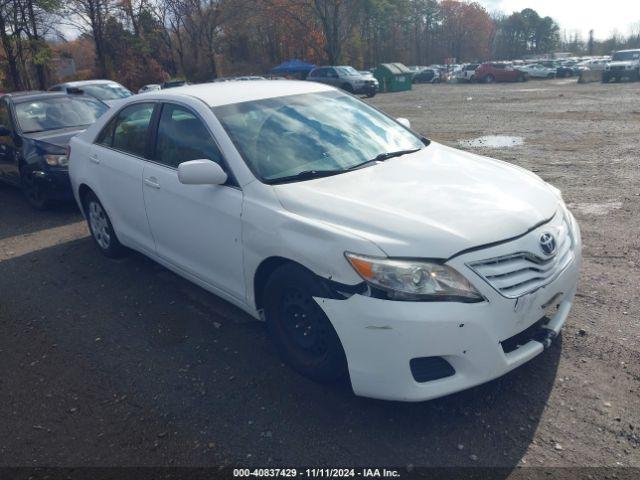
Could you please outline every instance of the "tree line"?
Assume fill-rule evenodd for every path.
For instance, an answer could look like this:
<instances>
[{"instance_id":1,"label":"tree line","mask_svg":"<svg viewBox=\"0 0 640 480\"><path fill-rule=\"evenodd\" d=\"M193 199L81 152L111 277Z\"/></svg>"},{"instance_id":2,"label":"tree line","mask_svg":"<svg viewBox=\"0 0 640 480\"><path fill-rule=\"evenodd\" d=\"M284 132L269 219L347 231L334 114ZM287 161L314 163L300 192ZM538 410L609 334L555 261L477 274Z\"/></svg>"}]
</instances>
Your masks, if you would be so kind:
<instances>
[{"instance_id":1,"label":"tree line","mask_svg":"<svg viewBox=\"0 0 640 480\"><path fill-rule=\"evenodd\" d=\"M409 65L519 58L569 48L576 53L610 53L610 49L638 45L640 35L620 36L601 42L584 42L579 37L562 38L559 25L550 17L543 17L530 8L509 15L488 12L481 4L471 1L439 0L0 0L0 81L3 89L43 89L56 80L55 61L74 58L78 78L112 78L131 88L173 77L182 77L194 82L209 81L224 75L262 73L284 60L296 58L319 64L350 64L360 68L371 67L383 62L402 62Z\"/></svg>"}]
</instances>

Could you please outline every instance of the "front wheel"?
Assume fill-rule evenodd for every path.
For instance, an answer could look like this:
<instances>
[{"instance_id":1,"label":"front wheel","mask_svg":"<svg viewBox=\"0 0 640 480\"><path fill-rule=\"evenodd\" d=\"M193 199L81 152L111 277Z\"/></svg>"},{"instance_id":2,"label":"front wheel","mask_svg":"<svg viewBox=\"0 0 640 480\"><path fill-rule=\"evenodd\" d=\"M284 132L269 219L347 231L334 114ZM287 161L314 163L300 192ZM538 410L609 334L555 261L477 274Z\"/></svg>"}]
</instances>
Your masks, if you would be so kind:
<instances>
[{"instance_id":1,"label":"front wheel","mask_svg":"<svg viewBox=\"0 0 640 480\"><path fill-rule=\"evenodd\" d=\"M495 77L492 75L487 75L484 79L484 83L490 84L495 82Z\"/></svg>"},{"instance_id":2,"label":"front wheel","mask_svg":"<svg viewBox=\"0 0 640 480\"><path fill-rule=\"evenodd\" d=\"M104 255L110 258L118 258L123 256L126 252L125 247L119 242L110 220L101 203L93 192L88 192L85 196L83 202L85 213L93 240Z\"/></svg>"},{"instance_id":3,"label":"front wheel","mask_svg":"<svg viewBox=\"0 0 640 480\"><path fill-rule=\"evenodd\" d=\"M294 369L303 375L314 380L324 382L334 382L347 375L346 357L339 338L330 321L313 297L326 297L325 287L308 271L302 267L294 264L289 264L281 267L273 273L266 284L264 293L265 303L264 309L268 331L283 359Z\"/></svg>"}]
</instances>

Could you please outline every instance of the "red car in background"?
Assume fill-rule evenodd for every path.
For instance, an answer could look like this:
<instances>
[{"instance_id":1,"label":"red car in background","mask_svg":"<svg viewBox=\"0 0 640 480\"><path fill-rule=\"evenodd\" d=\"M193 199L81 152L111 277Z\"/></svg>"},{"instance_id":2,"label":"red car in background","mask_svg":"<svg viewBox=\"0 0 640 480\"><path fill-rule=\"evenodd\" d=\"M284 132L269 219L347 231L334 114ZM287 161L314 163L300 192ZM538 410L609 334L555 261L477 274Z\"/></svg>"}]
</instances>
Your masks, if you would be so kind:
<instances>
[{"instance_id":1,"label":"red car in background","mask_svg":"<svg viewBox=\"0 0 640 480\"><path fill-rule=\"evenodd\" d=\"M482 83L505 82L526 82L529 78L527 73L519 70L512 65L507 63L483 63L476 69L475 76L475 80Z\"/></svg>"}]
</instances>

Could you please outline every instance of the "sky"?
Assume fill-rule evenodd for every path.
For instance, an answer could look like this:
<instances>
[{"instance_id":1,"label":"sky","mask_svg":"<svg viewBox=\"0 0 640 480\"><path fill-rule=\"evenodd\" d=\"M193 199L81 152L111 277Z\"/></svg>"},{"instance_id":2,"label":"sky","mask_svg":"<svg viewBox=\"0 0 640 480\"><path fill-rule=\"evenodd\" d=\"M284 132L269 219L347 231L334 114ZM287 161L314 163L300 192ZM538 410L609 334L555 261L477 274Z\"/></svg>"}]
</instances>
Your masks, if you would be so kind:
<instances>
[{"instance_id":1,"label":"sky","mask_svg":"<svg viewBox=\"0 0 640 480\"><path fill-rule=\"evenodd\" d=\"M519 11L525 8L533 8L542 16L550 16L560 24L561 32L565 30L569 33L576 31L580 32L586 41L589 30L594 29L595 39L603 39L609 37L614 30L623 35L629 34L630 27L634 24L640 24L640 0L498 0L476 0L491 12L499 9L509 14L515 11Z\"/></svg>"}]
</instances>

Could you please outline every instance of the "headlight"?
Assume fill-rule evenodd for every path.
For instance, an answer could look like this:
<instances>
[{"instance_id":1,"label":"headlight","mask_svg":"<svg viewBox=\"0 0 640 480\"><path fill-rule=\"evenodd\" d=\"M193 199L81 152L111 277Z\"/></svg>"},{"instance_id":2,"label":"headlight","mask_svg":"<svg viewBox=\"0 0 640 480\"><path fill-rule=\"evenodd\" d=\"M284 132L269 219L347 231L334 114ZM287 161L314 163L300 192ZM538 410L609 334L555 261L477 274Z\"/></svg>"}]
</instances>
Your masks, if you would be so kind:
<instances>
[{"instance_id":1,"label":"headlight","mask_svg":"<svg viewBox=\"0 0 640 480\"><path fill-rule=\"evenodd\" d=\"M380 258L354 254L346 252L345 256L359 275L371 286L385 291L389 299L396 300L421 301L458 301L475 302L482 301L483 297L470 283L466 278L449 266L427 261Z\"/></svg>"},{"instance_id":2,"label":"headlight","mask_svg":"<svg viewBox=\"0 0 640 480\"><path fill-rule=\"evenodd\" d=\"M59 155L49 154L45 156L45 160L48 166L56 166L63 167L68 166L68 159L67 155Z\"/></svg>"}]
</instances>

